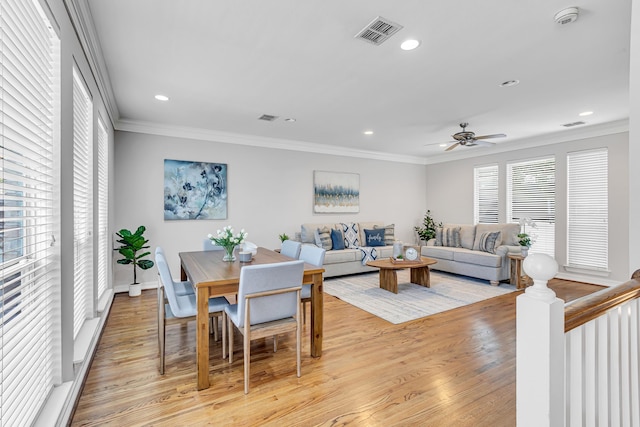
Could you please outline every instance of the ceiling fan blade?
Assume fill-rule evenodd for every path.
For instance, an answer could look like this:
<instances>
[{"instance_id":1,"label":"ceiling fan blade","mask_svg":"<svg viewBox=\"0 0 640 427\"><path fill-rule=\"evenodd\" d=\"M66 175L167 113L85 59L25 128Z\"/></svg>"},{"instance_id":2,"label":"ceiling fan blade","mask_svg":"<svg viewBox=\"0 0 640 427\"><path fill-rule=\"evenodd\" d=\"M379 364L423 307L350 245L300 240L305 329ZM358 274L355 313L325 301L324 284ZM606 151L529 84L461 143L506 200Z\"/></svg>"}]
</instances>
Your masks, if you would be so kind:
<instances>
[{"instance_id":1,"label":"ceiling fan blade","mask_svg":"<svg viewBox=\"0 0 640 427\"><path fill-rule=\"evenodd\" d=\"M445 150L445 151L449 151L453 149L459 145L461 144L458 142L456 142L456 143L450 146L446 149Z\"/></svg>"},{"instance_id":2,"label":"ceiling fan blade","mask_svg":"<svg viewBox=\"0 0 640 427\"><path fill-rule=\"evenodd\" d=\"M497 138L506 137L506 134L491 134L493 135L489 135L477 136L473 138L475 139L482 139L493 138Z\"/></svg>"}]
</instances>

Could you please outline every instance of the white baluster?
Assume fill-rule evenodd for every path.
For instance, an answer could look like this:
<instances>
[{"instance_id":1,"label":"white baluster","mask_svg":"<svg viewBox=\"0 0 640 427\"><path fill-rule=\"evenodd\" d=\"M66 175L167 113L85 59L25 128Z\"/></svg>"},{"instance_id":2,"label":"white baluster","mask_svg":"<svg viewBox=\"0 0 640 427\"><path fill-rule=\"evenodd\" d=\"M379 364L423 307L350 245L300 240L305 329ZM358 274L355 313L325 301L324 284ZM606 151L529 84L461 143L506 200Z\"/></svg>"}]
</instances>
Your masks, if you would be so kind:
<instances>
[{"instance_id":1,"label":"white baluster","mask_svg":"<svg viewBox=\"0 0 640 427\"><path fill-rule=\"evenodd\" d=\"M554 277L558 269L557 262L548 255L535 253L528 256L523 263L524 270L535 283L517 298L517 367L516 372L517 426L547 427L564 425L564 375L564 302L556 297L554 292L547 287L548 280Z\"/></svg>"}]
</instances>

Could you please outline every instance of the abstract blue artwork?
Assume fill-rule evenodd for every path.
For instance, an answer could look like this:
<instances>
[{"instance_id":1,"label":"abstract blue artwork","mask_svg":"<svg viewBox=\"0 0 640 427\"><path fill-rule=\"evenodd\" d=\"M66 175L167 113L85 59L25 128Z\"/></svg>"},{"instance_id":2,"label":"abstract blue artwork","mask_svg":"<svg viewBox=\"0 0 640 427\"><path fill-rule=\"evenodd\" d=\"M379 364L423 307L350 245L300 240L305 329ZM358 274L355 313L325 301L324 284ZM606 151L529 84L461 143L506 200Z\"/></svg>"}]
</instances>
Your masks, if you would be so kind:
<instances>
[{"instance_id":1,"label":"abstract blue artwork","mask_svg":"<svg viewBox=\"0 0 640 427\"><path fill-rule=\"evenodd\" d=\"M318 171L314 171L314 213L355 213L359 212L359 174Z\"/></svg>"},{"instance_id":2,"label":"abstract blue artwork","mask_svg":"<svg viewBox=\"0 0 640 427\"><path fill-rule=\"evenodd\" d=\"M227 164L198 162L164 159L164 220L214 220L227 218Z\"/></svg>"}]
</instances>

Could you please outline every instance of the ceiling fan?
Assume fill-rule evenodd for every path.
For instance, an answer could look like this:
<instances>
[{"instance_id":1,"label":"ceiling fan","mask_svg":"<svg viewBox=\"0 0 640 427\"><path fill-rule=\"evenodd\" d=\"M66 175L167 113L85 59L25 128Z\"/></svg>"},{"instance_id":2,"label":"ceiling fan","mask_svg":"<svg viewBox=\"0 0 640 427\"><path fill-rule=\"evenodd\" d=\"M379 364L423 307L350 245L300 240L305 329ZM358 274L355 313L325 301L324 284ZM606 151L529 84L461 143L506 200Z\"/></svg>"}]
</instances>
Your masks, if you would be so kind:
<instances>
[{"instance_id":1,"label":"ceiling fan","mask_svg":"<svg viewBox=\"0 0 640 427\"><path fill-rule=\"evenodd\" d=\"M491 145L495 143L488 141L484 141L484 139L493 138L506 137L506 134L495 134L489 135L475 136L475 133L470 131L466 131L466 127L468 126L468 123L464 122L459 124L463 131L453 134L452 136L456 142L450 146L444 151L449 151L453 149L459 145L464 146L487 145Z\"/></svg>"}]
</instances>

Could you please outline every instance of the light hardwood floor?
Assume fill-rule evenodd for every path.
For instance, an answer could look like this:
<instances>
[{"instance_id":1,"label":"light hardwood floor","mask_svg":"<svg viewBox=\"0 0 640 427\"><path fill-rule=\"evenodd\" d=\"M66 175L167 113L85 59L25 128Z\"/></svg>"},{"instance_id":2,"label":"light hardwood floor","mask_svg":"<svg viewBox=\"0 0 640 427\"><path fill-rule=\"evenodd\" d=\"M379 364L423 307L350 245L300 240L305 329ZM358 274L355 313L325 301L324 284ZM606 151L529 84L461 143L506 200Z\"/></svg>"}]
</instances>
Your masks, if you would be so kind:
<instances>
[{"instance_id":1,"label":"light hardwood floor","mask_svg":"<svg viewBox=\"0 0 640 427\"><path fill-rule=\"evenodd\" d=\"M158 369L156 290L144 291L139 299L117 294L71 425L155 426L234 425L312 426L319 425L394 426L399 425L440 426L515 426L515 298L522 292L516 292L400 325L394 325L326 294L324 298L324 341L322 358L314 359L309 356L308 324L303 331L302 378L295 376L295 339L285 336L280 338L278 352L274 354L271 340L256 340L251 347L251 392L246 396L243 392L242 346L239 334L235 334L235 359L232 365L221 359L221 343L211 340L210 355L211 388L198 392L196 388L194 323L168 326L166 346L166 375L160 376ZM570 300L600 289L596 286L556 280L551 285L561 299Z\"/></svg>"}]
</instances>

